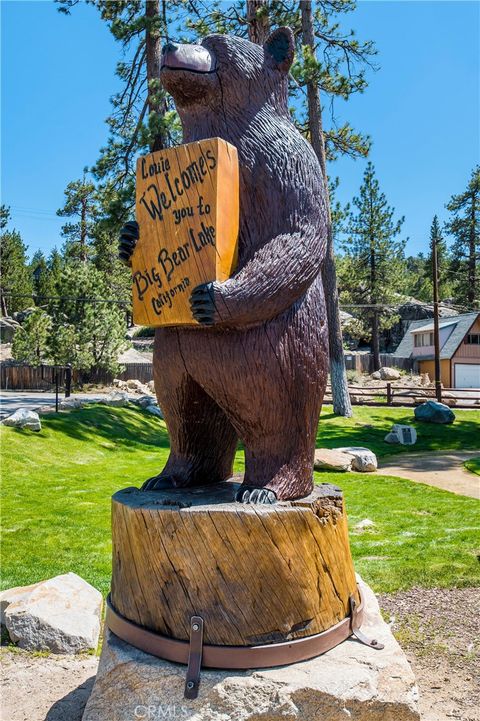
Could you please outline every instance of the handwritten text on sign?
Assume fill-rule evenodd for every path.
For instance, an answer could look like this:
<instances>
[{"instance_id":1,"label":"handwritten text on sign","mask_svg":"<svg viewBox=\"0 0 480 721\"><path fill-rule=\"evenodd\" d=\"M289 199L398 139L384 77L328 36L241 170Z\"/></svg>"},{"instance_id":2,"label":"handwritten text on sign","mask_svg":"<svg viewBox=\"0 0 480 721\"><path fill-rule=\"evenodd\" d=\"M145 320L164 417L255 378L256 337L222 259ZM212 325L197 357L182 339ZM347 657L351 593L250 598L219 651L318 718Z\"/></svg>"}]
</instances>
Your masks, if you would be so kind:
<instances>
[{"instance_id":1,"label":"handwritten text on sign","mask_svg":"<svg viewBox=\"0 0 480 721\"><path fill-rule=\"evenodd\" d=\"M133 315L136 323L154 326L164 325L195 324L188 301L191 291L199 284L214 280L224 281L230 276L236 263L236 244L238 232L238 163L236 149L221 139L215 138L176 147L140 158L137 163L136 212L140 230L140 239L132 257L133 289Z\"/></svg>"}]
</instances>

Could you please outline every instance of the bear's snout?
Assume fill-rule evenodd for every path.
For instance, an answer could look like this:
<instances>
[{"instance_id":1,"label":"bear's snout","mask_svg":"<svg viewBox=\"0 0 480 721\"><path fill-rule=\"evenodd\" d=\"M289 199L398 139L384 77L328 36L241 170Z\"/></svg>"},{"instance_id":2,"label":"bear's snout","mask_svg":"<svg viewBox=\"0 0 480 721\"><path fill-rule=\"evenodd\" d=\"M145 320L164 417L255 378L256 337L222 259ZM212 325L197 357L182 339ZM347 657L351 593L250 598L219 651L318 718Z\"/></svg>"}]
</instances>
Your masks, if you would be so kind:
<instances>
[{"instance_id":1,"label":"bear's snout","mask_svg":"<svg viewBox=\"0 0 480 721\"><path fill-rule=\"evenodd\" d=\"M216 66L214 55L205 47L201 45L177 44L170 41L162 48L162 56L161 65L162 69L180 70L201 73L208 73L214 71Z\"/></svg>"}]
</instances>

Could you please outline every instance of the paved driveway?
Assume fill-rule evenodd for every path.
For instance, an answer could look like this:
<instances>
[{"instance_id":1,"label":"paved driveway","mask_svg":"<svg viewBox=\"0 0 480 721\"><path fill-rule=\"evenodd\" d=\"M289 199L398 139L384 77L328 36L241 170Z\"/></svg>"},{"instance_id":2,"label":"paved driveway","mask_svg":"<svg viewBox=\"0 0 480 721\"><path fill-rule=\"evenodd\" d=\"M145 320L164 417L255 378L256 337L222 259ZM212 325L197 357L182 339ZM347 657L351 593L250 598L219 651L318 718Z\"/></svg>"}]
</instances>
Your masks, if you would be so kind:
<instances>
[{"instance_id":1,"label":"paved driveway","mask_svg":"<svg viewBox=\"0 0 480 721\"><path fill-rule=\"evenodd\" d=\"M384 460L380 459L378 472L387 475L403 478L433 486L459 494L480 499L480 476L466 470L462 463L466 460L476 457L480 457L480 450L459 452L455 451L402 454Z\"/></svg>"},{"instance_id":2,"label":"paved driveway","mask_svg":"<svg viewBox=\"0 0 480 721\"><path fill-rule=\"evenodd\" d=\"M50 392L20 391L2 391L0 395L0 418L4 418L20 408L25 408L29 410L35 410L41 406L51 406L55 409L55 393ZM76 393L70 396L79 399L100 400L106 397L107 394L95 393ZM62 392L59 396L59 402L65 398Z\"/></svg>"}]
</instances>

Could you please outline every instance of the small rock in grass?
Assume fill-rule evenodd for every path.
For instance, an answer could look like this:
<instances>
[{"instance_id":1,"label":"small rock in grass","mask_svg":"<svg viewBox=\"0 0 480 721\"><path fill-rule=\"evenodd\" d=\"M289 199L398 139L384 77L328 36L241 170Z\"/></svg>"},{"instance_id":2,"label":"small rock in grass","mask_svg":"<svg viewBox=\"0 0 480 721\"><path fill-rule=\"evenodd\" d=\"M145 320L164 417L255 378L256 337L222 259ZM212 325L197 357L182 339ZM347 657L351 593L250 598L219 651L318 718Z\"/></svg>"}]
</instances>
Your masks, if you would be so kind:
<instances>
[{"instance_id":1,"label":"small rock in grass","mask_svg":"<svg viewBox=\"0 0 480 721\"><path fill-rule=\"evenodd\" d=\"M400 424L394 424L391 431L391 434L394 434L398 437L398 443L405 445L415 445L417 438L417 434L416 430L413 426ZM386 441L389 442L397 442L397 441ZM387 437L384 438L387 440Z\"/></svg>"},{"instance_id":2,"label":"small rock in grass","mask_svg":"<svg viewBox=\"0 0 480 721\"><path fill-rule=\"evenodd\" d=\"M37 412L25 409L26 408L20 408L2 421L2 425L22 428L26 428L35 431L41 431L41 424L39 416Z\"/></svg>"},{"instance_id":3,"label":"small rock in grass","mask_svg":"<svg viewBox=\"0 0 480 721\"><path fill-rule=\"evenodd\" d=\"M59 406L61 410L66 410L79 409L83 408L84 404L81 400L73 398L68 398L61 401Z\"/></svg>"},{"instance_id":4,"label":"small rock in grass","mask_svg":"<svg viewBox=\"0 0 480 721\"><path fill-rule=\"evenodd\" d=\"M364 530L368 528L374 528L376 524L370 519L366 518L356 524L355 527L356 530Z\"/></svg>"},{"instance_id":5,"label":"small rock in grass","mask_svg":"<svg viewBox=\"0 0 480 721\"><path fill-rule=\"evenodd\" d=\"M164 419L163 413L159 406L154 404L153 404L146 406L145 410L150 413L162 419Z\"/></svg>"},{"instance_id":6,"label":"small rock in grass","mask_svg":"<svg viewBox=\"0 0 480 721\"><path fill-rule=\"evenodd\" d=\"M125 391L112 391L107 397L100 401L102 403L109 406L123 407L129 404L130 400L127 392Z\"/></svg>"},{"instance_id":7,"label":"small rock in grass","mask_svg":"<svg viewBox=\"0 0 480 721\"><path fill-rule=\"evenodd\" d=\"M144 395L135 400L134 398L133 403L135 404L142 408L147 408L147 407L152 405L156 405L157 402L154 396L150 395Z\"/></svg>"},{"instance_id":8,"label":"small rock in grass","mask_svg":"<svg viewBox=\"0 0 480 721\"><path fill-rule=\"evenodd\" d=\"M319 471L326 470L347 471L351 470L353 456L335 449L329 449L321 448L315 450L314 465L314 469Z\"/></svg>"},{"instance_id":9,"label":"small rock in grass","mask_svg":"<svg viewBox=\"0 0 480 721\"><path fill-rule=\"evenodd\" d=\"M398 435L392 431L393 432L389 432L384 438L384 441L391 444L399 444L401 443L400 439Z\"/></svg>"},{"instance_id":10,"label":"small rock in grass","mask_svg":"<svg viewBox=\"0 0 480 721\"><path fill-rule=\"evenodd\" d=\"M378 465L376 456L372 451L367 448L359 447L344 447L344 448L335 449L353 456L352 469L359 472L372 472L377 470Z\"/></svg>"}]
</instances>

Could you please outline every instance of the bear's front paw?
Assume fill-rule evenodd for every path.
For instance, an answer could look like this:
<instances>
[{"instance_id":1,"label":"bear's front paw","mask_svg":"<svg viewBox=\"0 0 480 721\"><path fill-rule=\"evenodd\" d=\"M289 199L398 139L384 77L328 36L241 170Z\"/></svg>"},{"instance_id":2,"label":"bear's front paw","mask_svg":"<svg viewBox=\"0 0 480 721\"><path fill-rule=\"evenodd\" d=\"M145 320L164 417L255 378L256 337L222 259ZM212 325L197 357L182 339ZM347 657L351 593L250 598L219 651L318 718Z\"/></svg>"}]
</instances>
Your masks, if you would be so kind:
<instances>
[{"instance_id":1,"label":"bear's front paw","mask_svg":"<svg viewBox=\"0 0 480 721\"><path fill-rule=\"evenodd\" d=\"M190 299L190 305L193 317L199 323L203 325L212 325L219 320L215 296L218 291L218 283L210 282L198 286L193 290Z\"/></svg>"},{"instance_id":2,"label":"bear's front paw","mask_svg":"<svg viewBox=\"0 0 480 721\"><path fill-rule=\"evenodd\" d=\"M274 491L264 488L257 488L249 486L240 486L236 494L235 500L242 503L263 504L273 504L277 501L277 497Z\"/></svg>"},{"instance_id":3,"label":"bear's front paw","mask_svg":"<svg viewBox=\"0 0 480 721\"><path fill-rule=\"evenodd\" d=\"M121 261L127 265L130 265L131 257L139 238L139 227L137 221L129 221L124 226L121 231L119 242L119 257Z\"/></svg>"}]
</instances>

